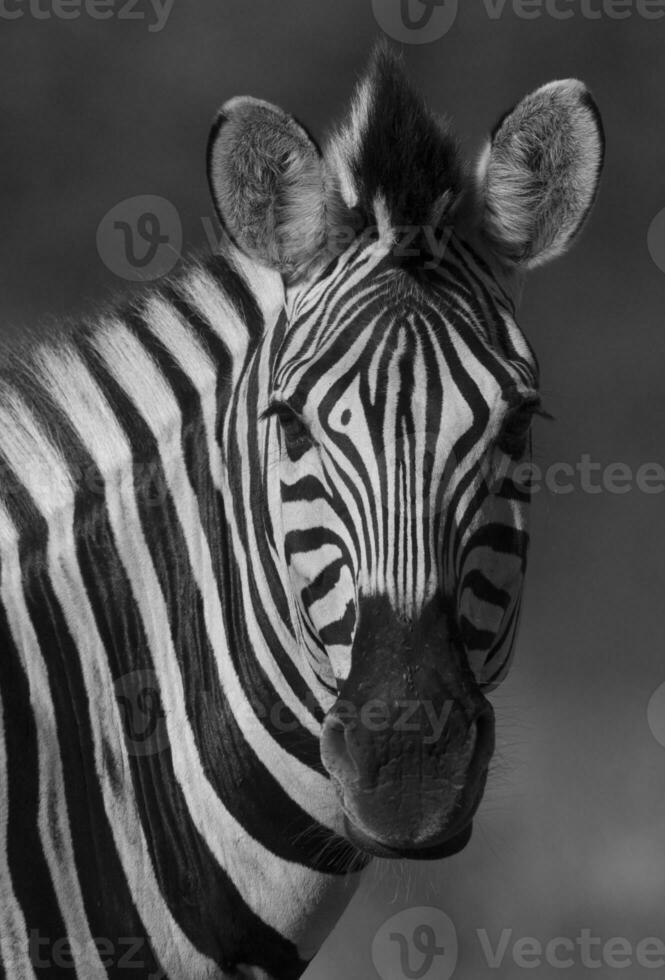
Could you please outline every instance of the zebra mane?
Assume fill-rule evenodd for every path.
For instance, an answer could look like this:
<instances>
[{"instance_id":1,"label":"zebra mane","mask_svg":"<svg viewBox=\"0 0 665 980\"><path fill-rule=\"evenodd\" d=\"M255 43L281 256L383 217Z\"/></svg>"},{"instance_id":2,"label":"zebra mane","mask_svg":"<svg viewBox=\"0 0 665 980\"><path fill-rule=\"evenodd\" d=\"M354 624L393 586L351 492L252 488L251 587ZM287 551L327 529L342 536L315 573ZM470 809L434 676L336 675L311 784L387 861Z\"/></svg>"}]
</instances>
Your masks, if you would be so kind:
<instances>
[{"instance_id":1,"label":"zebra mane","mask_svg":"<svg viewBox=\"0 0 665 980\"><path fill-rule=\"evenodd\" d=\"M9 385L24 396L39 397L42 385L35 382L33 367L36 353L44 347L54 350L85 345L103 321L116 318L122 319L128 312L140 310L151 298L177 292L190 277L198 272L212 275L220 280L231 305L253 317L259 312L248 308L249 280L259 279L259 289L266 284L261 282L261 273L266 271L251 265L251 270L247 267L247 260L229 241L222 231L214 253L192 251L174 273L155 282L141 285L131 293L113 290L106 301L93 301L85 312L56 317L48 316L33 322L3 324L0 330L0 393ZM256 294L251 299L260 300Z\"/></svg>"},{"instance_id":2,"label":"zebra mane","mask_svg":"<svg viewBox=\"0 0 665 980\"><path fill-rule=\"evenodd\" d=\"M191 256L177 273L133 294L100 304L90 315L53 320L0 332L0 508L8 507L17 532L30 537L34 515L15 469L39 475L40 437L35 434L41 432L63 471L69 467L73 489L82 489L88 475L80 463L80 444L66 412L55 403L46 378L62 389L74 391L83 371L97 382L102 367L97 347L98 339L111 332L114 325L131 332L151 360L174 356L179 337L185 332L200 351L203 359L223 357L222 349L232 350L247 339L257 341L278 302L271 273L247 265L247 260L228 243L220 242L220 251L206 256ZM123 408L118 404L113 407L119 420L125 423ZM127 356L119 348L116 357ZM171 424L165 417L158 424Z\"/></svg>"},{"instance_id":3,"label":"zebra mane","mask_svg":"<svg viewBox=\"0 0 665 980\"><path fill-rule=\"evenodd\" d=\"M386 222L393 228L440 226L461 196L467 184L457 141L446 122L432 113L407 79L402 60L386 44L379 44L375 50L366 75L357 88L348 120L332 135L325 152L331 169L337 172L341 192L348 206L358 208L381 227Z\"/></svg>"}]
</instances>

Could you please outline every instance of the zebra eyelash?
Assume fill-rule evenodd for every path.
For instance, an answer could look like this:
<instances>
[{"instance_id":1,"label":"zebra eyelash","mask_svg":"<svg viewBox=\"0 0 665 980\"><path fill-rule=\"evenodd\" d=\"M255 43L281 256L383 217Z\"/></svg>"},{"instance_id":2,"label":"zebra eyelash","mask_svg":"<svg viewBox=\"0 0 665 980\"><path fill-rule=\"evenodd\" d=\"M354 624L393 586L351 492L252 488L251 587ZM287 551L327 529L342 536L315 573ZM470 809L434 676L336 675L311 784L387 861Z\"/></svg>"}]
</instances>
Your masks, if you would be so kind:
<instances>
[{"instance_id":1,"label":"zebra eyelash","mask_svg":"<svg viewBox=\"0 0 665 980\"><path fill-rule=\"evenodd\" d=\"M300 415L288 403L275 400L259 415L259 419L266 420L276 417L280 423L287 448L294 451L301 452L310 448L317 444L307 425Z\"/></svg>"},{"instance_id":2,"label":"zebra eyelash","mask_svg":"<svg viewBox=\"0 0 665 980\"><path fill-rule=\"evenodd\" d=\"M509 403L509 409L505 420L508 420L512 417L519 415L537 417L542 418L548 421L555 421L555 416L551 414L544 408L541 398L539 394L533 394L521 398L515 402Z\"/></svg>"},{"instance_id":3,"label":"zebra eyelash","mask_svg":"<svg viewBox=\"0 0 665 980\"><path fill-rule=\"evenodd\" d=\"M259 420L264 421L274 417L280 419L284 419L294 417L300 419L299 414L286 402L275 400L268 405L268 407L259 414Z\"/></svg>"},{"instance_id":4,"label":"zebra eyelash","mask_svg":"<svg viewBox=\"0 0 665 980\"><path fill-rule=\"evenodd\" d=\"M501 451L513 458L519 458L525 451L527 446L533 418L537 416L551 421L554 417L544 410L539 395L535 394L510 405L495 443Z\"/></svg>"},{"instance_id":5,"label":"zebra eyelash","mask_svg":"<svg viewBox=\"0 0 665 980\"><path fill-rule=\"evenodd\" d=\"M548 412L539 402L535 405L526 405L522 407L522 411L531 413L531 415L540 419L545 419L546 422L556 422L556 417Z\"/></svg>"},{"instance_id":6,"label":"zebra eyelash","mask_svg":"<svg viewBox=\"0 0 665 980\"><path fill-rule=\"evenodd\" d=\"M529 411L532 415L543 419L547 421L556 421L555 416L550 413L544 408L540 398L540 396L534 396L533 399L527 399L526 403L518 407L525 411Z\"/></svg>"}]
</instances>

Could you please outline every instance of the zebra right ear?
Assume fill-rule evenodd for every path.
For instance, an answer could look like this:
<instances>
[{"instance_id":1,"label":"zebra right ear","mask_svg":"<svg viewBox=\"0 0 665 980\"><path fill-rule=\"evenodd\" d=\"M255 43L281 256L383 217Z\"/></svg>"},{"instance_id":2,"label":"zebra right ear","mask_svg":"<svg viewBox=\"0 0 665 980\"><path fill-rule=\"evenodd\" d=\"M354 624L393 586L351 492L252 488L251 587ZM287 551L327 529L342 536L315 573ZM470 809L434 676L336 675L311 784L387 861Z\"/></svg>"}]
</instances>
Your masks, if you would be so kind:
<instances>
[{"instance_id":1,"label":"zebra right ear","mask_svg":"<svg viewBox=\"0 0 665 980\"><path fill-rule=\"evenodd\" d=\"M586 86L575 78L546 84L525 98L497 124L479 163L477 185L480 200L482 229L497 255L513 266L528 268L542 264L567 250L589 213L597 192L604 157L604 138L600 114Z\"/></svg>"},{"instance_id":2,"label":"zebra right ear","mask_svg":"<svg viewBox=\"0 0 665 980\"><path fill-rule=\"evenodd\" d=\"M221 222L237 245L248 254L281 273L288 282L303 276L324 248L326 239L326 209L324 164L318 148L304 128L290 116L271 104L249 97L236 97L224 104L216 117L209 137L207 157L208 178L214 203Z\"/></svg>"}]
</instances>

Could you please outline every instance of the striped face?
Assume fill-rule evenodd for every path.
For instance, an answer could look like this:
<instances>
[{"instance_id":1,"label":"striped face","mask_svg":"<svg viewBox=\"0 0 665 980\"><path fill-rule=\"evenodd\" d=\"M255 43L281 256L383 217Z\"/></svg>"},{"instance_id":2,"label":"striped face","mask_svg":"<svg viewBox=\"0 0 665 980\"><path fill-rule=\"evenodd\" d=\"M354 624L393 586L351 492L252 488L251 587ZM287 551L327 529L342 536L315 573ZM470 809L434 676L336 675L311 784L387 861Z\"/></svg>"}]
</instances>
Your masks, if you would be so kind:
<instances>
[{"instance_id":1,"label":"striped face","mask_svg":"<svg viewBox=\"0 0 665 980\"><path fill-rule=\"evenodd\" d=\"M342 123L321 151L297 122L275 107L247 97L225 103L212 133L209 156L210 181L219 214L229 233L249 255L279 272L288 288L287 314L264 341L255 388L263 415L263 474L270 538L300 651L319 680L319 699L328 708L321 734L321 758L338 792L350 837L369 852L432 857L456 851L466 843L493 749L493 714L484 694L503 679L514 643L526 556L530 423L539 406L535 360L513 320L513 301L525 271L566 250L593 204L602 162L602 130L596 106L582 83L572 79L542 86L500 119L471 177L451 132L412 89L394 55L379 47ZM256 411L256 398L247 401L247 418Z\"/></svg>"},{"instance_id":2,"label":"striped face","mask_svg":"<svg viewBox=\"0 0 665 980\"><path fill-rule=\"evenodd\" d=\"M288 326L274 360L266 422L269 429L269 480L273 485L273 526L281 527L292 607L303 648L324 685L340 695L324 726L323 759L341 791L347 816L367 838L379 837L396 847L438 839L453 812L467 822L479 796L492 744L491 710L481 691L495 685L508 667L518 615L526 552L527 463L530 421L538 405L536 367L525 341L511 318L509 302L476 254L456 240L449 241L445 262L417 282L397 267L390 251L380 246L350 249L318 283L293 295ZM397 828L383 829L386 807L377 786L386 764L400 768L401 796L417 781L416 810L422 807L420 763L410 770L404 759L411 751L430 768L434 784L454 775L470 785L460 793L435 794L434 811L418 823L414 812Z\"/></svg>"}]
</instances>

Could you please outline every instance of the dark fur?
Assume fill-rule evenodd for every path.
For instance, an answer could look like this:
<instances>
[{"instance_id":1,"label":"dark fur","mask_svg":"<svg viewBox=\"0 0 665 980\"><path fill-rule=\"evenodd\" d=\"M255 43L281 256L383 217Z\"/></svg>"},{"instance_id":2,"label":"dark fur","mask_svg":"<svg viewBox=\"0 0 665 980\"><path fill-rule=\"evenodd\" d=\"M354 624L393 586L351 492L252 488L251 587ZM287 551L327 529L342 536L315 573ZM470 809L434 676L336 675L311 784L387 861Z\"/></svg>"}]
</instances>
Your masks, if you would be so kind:
<instances>
[{"instance_id":1,"label":"dark fur","mask_svg":"<svg viewBox=\"0 0 665 980\"><path fill-rule=\"evenodd\" d=\"M445 123L427 108L422 98L412 87L405 73L403 62L383 43L374 52L367 77L370 81L371 102L365 130L358 151L349 161L359 194L360 205L368 216L372 214L372 206L377 193L384 197L393 223L396 227L419 226L437 224L443 216L441 212L463 192L465 180L457 142Z\"/></svg>"}]
</instances>

